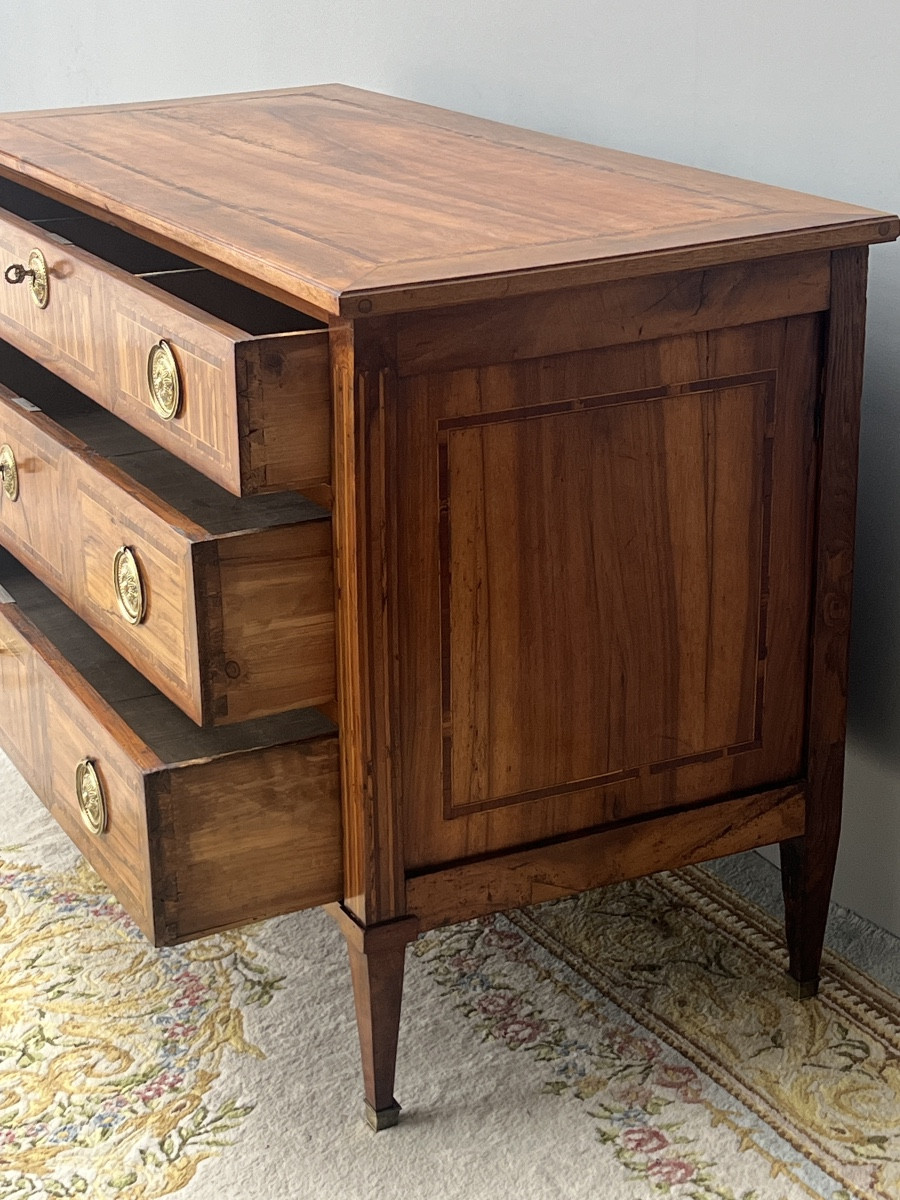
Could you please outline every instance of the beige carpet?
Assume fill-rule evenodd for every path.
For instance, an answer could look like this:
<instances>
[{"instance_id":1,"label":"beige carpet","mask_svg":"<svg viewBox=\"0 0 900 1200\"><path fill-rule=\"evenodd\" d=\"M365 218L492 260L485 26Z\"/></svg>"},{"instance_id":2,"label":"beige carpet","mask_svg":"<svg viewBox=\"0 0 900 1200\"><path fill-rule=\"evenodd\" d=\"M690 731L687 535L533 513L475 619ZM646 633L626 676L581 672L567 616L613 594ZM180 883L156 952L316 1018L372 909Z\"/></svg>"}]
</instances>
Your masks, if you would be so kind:
<instances>
[{"instance_id":1,"label":"beige carpet","mask_svg":"<svg viewBox=\"0 0 900 1200\"><path fill-rule=\"evenodd\" d=\"M181 1200L371 1200L375 1198L639 1200L666 1196L705 1200L896 1200L900 1186L900 1000L832 953L821 998L801 1005L784 988L778 923L706 871L692 870L427 935L409 953L397 1094L405 1109L400 1128L374 1137L363 1125L351 994L341 939L323 913L300 914L168 952L150 949L4 760L0 766L0 1197L86 1197L146 1200L177 1194ZM890 952L894 941L839 914L835 927L847 937Z\"/></svg>"}]
</instances>

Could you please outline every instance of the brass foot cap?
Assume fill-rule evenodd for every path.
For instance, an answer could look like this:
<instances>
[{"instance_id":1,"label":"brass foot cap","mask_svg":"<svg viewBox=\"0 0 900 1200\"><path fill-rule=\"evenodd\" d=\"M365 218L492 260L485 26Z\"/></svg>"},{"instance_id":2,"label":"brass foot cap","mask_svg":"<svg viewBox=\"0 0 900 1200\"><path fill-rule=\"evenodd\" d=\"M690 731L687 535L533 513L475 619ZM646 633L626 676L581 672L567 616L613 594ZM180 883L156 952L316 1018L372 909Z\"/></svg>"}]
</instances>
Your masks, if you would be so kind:
<instances>
[{"instance_id":1,"label":"brass foot cap","mask_svg":"<svg viewBox=\"0 0 900 1200\"><path fill-rule=\"evenodd\" d=\"M789 974L786 976L791 994L795 999L802 1000L808 999L813 997L818 993L820 981L818 977L803 981L799 981Z\"/></svg>"},{"instance_id":2,"label":"brass foot cap","mask_svg":"<svg viewBox=\"0 0 900 1200\"><path fill-rule=\"evenodd\" d=\"M365 1115L368 1125L376 1132L398 1125L401 1107L394 1099L391 1105L377 1110L366 1101L365 1106Z\"/></svg>"}]
</instances>

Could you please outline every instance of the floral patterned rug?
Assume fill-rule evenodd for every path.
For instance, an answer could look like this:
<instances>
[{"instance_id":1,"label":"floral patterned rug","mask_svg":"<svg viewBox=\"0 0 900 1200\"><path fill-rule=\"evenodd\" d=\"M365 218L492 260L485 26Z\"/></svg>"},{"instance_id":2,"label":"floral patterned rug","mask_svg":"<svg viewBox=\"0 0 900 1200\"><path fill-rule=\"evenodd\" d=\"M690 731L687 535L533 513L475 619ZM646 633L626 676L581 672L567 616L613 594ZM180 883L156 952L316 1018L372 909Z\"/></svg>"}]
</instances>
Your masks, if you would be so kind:
<instances>
[{"instance_id":1,"label":"floral patterned rug","mask_svg":"<svg viewBox=\"0 0 900 1200\"><path fill-rule=\"evenodd\" d=\"M644 1181L646 1195L673 1191L692 1200L753 1200L779 1195L887 1200L900 1197L900 999L831 953L819 998L807 1003L793 999L779 971L783 959L781 926L702 868L690 868L438 933L418 942L415 949L481 1034L527 1051L546 1066L545 1090L579 1099L595 1125L597 1139L633 1179Z\"/></svg>"},{"instance_id":2,"label":"floral patterned rug","mask_svg":"<svg viewBox=\"0 0 900 1200\"><path fill-rule=\"evenodd\" d=\"M244 1040L243 1009L268 1003L281 981L259 958L245 936L236 934L207 939L176 951L153 949L86 863L58 875L26 862L2 862L0 872L0 1196L156 1197L172 1194L192 1178L200 1161L231 1141L251 1108L231 1097L211 1108L205 1095L221 1071L224 1053L260 1055L260 1049Z\"/></svg>"},{"instance_id":3,"label":"floral patterned rug","mask_svg":"<svg viewBox=\"0 0 900 1200\"><path fill-rule=\"evenodd\" d=\"M87 1197L91 1200L247 1200L370 1200L380 1197L603 1200L895 1200L900 1194L900 999L832 952L819 999L793 1001L784 982L779 922L704 869L691 869L425 935L410 949L397 1089L404 1110L400 1128L374 1137L362 1123L351 993L340 936L322 912L300 914L167 951L150 947L4 760L0 764L0 1198Z\"/></svg>"}]
</instances>

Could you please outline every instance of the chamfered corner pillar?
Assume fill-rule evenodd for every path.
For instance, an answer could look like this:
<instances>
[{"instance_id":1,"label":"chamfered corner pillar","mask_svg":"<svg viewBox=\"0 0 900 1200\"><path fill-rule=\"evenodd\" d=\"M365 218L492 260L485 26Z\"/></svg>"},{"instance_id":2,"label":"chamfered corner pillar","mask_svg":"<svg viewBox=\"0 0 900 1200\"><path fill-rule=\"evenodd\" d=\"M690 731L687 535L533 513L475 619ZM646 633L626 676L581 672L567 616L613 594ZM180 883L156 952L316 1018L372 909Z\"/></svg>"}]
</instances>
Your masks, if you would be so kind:
<instances>
[{"instance_id":1,"label":"chamfered corner pillar","mask_svg":"<svg viewBox=\"0 0 900 1200\"><path fill-rule=\"evenodd\" d=\"M396 1125L399 1119L400 1107L393 1094L401 1009L406 945L417 937L419 925L416 917L403 917L367 927L362 926L341 904L330 904L326 909L337 922L347 943L354 994L365 1090L365 1117L375 1132Z\"/></svg>"}]
</instances>

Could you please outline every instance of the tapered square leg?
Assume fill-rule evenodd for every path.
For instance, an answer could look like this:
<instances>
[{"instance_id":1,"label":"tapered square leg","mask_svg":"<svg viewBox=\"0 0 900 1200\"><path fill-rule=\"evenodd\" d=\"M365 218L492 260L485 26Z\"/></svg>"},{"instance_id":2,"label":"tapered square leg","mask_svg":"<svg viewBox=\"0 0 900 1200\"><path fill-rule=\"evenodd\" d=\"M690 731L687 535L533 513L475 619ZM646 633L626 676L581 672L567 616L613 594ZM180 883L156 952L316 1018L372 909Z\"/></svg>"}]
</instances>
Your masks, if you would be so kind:
<instances>
[{"instance_id":1,"label":"tapered square leg","mask_svg":"<svg viewBox=\"0 0 900 1200\"><path fill-rule=\"evenodd\" d=\"M338 922L346 938L353 986L365 1092L365 1118L375 1132L398 1124L400 1107L393 1094L401 1009L406 945L417 936L418 924L414 918L403 918L367 928L362 927L341 906L333 905L328 909Z\"/></svg>"},{"instance_id":2,"label":"tapered square leg","mask_svg":"<svg viewBox=\"0 0 900 1200\"><path fill-rule=\"evenodd\" d=\"M819 976L837 849L837 829L829 840L808 836L781 842L782 885L785 905L786 934L789 956L789 977L793 981L796 998L803 999L814 996L818 992Z\"/></svg>"},{"instance_id":3,"label":"tapered square leg","mask_svg":"<svg viewBox=\"0 0 900 1200\"><path fill-rule=\"evenodd\" d=\"M373 1129L378 1130L395 1125L399 1118L400 1107L393 1095L403 984L405 946L365 953L348 942L348 949L353 986L365 1089L366 1119Z\"/></svg>"}]
</instances>

